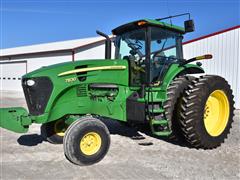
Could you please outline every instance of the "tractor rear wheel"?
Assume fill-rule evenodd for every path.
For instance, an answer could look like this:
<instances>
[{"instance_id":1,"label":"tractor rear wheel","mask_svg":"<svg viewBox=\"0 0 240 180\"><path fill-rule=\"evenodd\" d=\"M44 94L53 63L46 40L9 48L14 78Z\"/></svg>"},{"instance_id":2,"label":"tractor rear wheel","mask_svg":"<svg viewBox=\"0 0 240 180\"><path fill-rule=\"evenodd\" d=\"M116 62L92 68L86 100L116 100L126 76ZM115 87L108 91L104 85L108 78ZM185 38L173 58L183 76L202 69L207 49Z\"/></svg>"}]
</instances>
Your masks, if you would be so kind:
<instances>
[{"instance_id":1,"label":"tractor rear wheel","mask_svg":"<svg viewBox=\"0 0 240 180\"><path fill-rule=\"evenodd\" d=\"M91 117L83 117L78 120L72 123L67 130L65 134L63 143L64 147L64 151L65 155L69 161L77 165L90 165L98 162L102 159L103 159L106 154L108 151L110 144L110 134L105 124L98 119Z\"/></svg>"},{"instance_id":2,"label":"tractor rear wheel","mask_svg":"<svg viewBox=\"0 0 240 180\"><path fill-rule=\"evenodd\" d=\"M191 85L189 85L187 90L186 90L182 99L181 110L180 109L181 119L180 117L181 128L186 139L190 144L192 146L196 148L210 149L215 148L221 145L227 137L231 127L233 120L234 103L233 98L232 91L230 86L224 78L217 76L210 76L206 75L192 81Z\"/></svg>"},{"instance_id":3,"label":"tractor rear wheel","mask_svg":"<svg viewBox=\"0 0 240 180\"><path fill-rule=\"evenodd\" d=\"M181 99L185 90L186 90L192 79L193 81L194 77L190 76L182 76L174 79L169 86L167 90L167 100L164 104L163 106L165 110L165 115L170 124L170 127L172 131L172 133L169 137L170 140L177 141L184 141L184 138L182 134L179 122L180 114L179 116L179 111Z\"/></svg>"},{"instance_id":4,"label":"tractor rear wheel","mask_svg":"<svg viewBox=\"0 0 240 180\"><path fill-rule=\"evenodd\" d=\"M67 126L63 120L56 120L58 121L54 121L47 123L43 124L41 127L41 134L44 139L53 144L61 144L63 143L63 139L65 132L65 131L67 128Z\"/></svg>"}]
</instances>

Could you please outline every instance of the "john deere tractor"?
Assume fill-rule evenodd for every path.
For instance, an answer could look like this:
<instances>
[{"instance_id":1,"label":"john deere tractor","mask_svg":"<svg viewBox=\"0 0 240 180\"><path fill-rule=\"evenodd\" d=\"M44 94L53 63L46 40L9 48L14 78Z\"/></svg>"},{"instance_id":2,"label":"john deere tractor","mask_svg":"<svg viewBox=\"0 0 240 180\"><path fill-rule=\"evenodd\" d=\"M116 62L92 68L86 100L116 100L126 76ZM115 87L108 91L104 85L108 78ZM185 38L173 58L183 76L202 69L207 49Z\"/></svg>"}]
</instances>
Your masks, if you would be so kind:
<instances>
[{"instance_id":1,"label":"john deere tractor","mask_svg":"<svg viewBox=\"0 0 240 180\"><path fill-rule=\"evenodd\" d=\"M149 127L149 129L154 136L166 136L178 140L183 140L191 146L196 148L211 149L221 145L229 132L233 121L234 102L231 88L224 78L214 75L199 75L204 72L200 62L191 63L200 60L213 58L210 54L195 57L187 60L183 58L182 42L183 34L194 31L194 23L190 18L184 22L184 28L171 24L166 23L163 19L172 18L176 16L171 16L166 18L156 19L144 19L125 24L112 30L114 39L97 30L98 34L105 37L105 59L99 60L83 60L58 64L47 66L26 74L22 78L22 85L29 111L21 107L4 108L0 109L1 116L0 127L19 133L26 133L32 123L40 123L42 135L51 143L63 143L65 156L73 163L79 165L89 165L100 161L106 154L110 145L110 136L107 126L100 120L105 119L117 121L133 125ZM114 41L115 48L115 58L111 60L111 46ZM193 74L198 74L195 78Z\"/></svg>"}]
</instances>

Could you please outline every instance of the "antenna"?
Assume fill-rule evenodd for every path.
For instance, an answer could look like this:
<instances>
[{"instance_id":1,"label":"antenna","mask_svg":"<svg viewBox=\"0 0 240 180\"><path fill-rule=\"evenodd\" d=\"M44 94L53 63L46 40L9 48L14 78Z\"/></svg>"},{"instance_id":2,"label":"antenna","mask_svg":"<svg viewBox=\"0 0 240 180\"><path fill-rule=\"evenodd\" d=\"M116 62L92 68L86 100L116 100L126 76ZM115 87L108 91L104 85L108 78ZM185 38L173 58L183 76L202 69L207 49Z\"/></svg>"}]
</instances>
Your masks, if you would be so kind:
<instances>
[{"instance_id":1,"label":"antenna","mask_svg":"<svg viewBox=\"0 0 240 180\"><path fill-rule=\"evenodd\" d=\"M171 13L170 14L169 1L166 1L167 8L168 14L169 17ZM172 19L170 17L170 23L172 27Z\"/></svg>"},{"instance_id":2,"label":"antenna","mask_svg":"<svg viewBox=\"0 0 240 180\"><path fill-rule=\"evenodd\" d=\"M180 16L184 16L188 15L189 21L190 19L190 13L182 13L184 14L173 15L175 16L170 16L162 18L154 19L160 21L160 20L169 19L170 19L171 22L171 18L179 17Z\"/></svg>"}]
</instances>

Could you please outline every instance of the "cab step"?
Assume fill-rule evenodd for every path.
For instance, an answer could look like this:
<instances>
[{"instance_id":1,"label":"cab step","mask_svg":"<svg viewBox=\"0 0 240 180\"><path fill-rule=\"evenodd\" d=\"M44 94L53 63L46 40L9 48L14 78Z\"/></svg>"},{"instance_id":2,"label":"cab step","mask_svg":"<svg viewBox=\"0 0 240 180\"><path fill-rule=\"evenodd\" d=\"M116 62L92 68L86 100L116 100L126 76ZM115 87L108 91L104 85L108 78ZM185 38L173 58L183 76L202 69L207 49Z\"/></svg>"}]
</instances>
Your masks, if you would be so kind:
<instances>
[{"instance_id":1,"label":"cab step","mask_svg":"<svg viewBox=\"0 0 240 180\"><path fill-rule=\"evenodd\" d=\"M168 122L168 121L164 119L158 120L152 119L150 123L151 129L153 134L157 136L168 136L172 133L170 129L169 131Z\"/></svg>"}]
</instances>

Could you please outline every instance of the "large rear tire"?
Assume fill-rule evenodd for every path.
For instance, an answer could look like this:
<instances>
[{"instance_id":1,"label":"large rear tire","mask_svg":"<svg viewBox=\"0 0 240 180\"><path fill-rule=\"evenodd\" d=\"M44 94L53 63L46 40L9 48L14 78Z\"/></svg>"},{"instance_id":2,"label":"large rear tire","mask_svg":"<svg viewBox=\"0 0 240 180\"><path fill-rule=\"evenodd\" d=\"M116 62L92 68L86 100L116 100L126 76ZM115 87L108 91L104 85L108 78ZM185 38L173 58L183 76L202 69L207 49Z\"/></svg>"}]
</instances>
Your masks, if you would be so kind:
<instances>
[{"instance_id":1,"label":"large rear tire","mask_svg":"<svg viewBox=\"0 0 240 180\"><path fill-rule=\"evenodd\" d=\"M72 123L67 130L65 134L63 142L65 155L69 161L77 165L90 165L98 162L103 159L106 154L107 154L110 144L110 134L108 130L108 129L104 123L97 119L92 117L83 117L78 120Z\"/></svg>"},{"instance_id":2,"label":"large rear tire","mask_svg":"<svg viewBox=\"0 0 240 180\"><path fill-rule=\"evenodd\" d=\"M169 86L167 90L167 100L165 101L163 106L165 110L165 115L167 119L170 124L170 127L172 131L171 135L169 137L170 140L175 141L181 142L184 141L184 138L181 131L179 120L180 119L179 110L182 97L184 92L187 88L188 86L194 78L195 77L187 76L181 76L183 77L178 77L173 80Z\"/></svg>"},{"instance_id":3,"label":"large rear tire","mask_svg":"<svg viewBox=\"0 0 240 180\"><path fill-rule=\"evenodd\" d=\"M217 76L212 76L206 75L192 81L192 84L188 86L188 89L186 90L182 99L181 110L181 116L180 121L183 134L190 145L196 148L210 149L215 148L221 145L227 137L230 131L231 126L233 121L234 104L232 92L230 86L224 78Z\"/></svg>"}]
</instances>

